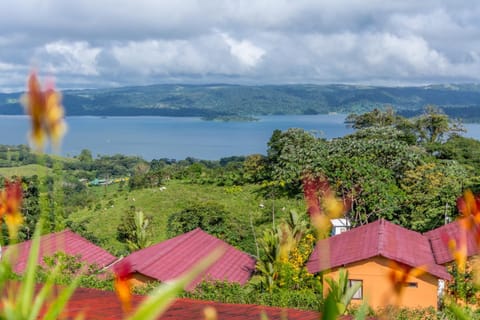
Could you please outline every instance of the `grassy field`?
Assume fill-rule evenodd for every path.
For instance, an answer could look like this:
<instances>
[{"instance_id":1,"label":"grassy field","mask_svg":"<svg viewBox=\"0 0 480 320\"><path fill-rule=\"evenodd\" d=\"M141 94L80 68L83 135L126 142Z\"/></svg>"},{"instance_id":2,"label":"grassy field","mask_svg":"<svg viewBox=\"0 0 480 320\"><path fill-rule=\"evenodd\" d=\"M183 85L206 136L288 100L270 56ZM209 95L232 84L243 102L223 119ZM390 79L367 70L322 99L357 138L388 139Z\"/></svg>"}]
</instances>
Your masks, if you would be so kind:
<instances>
[{"instance_id":1,"label":"grassy field","mask_svg":"<svg viewBox=\"0 0 480 320\"><path fill-rule=\"evenodd\" d=\"M31 165L27 165L16 167L10 167L0 168L0 175L5 177L20 176L31 176L36 175L41 178L45 176L46 175L51 173L51 169L41 165L37 164L29 164Z\"/></svg>"},{"instance_id":2,"label":"grassy field","mask_svg":"<svg viewBox=\"0 0 480 320\"><path fill-rule=\"evenodd\" d=\"M256 237L260 236L262 229L272 224L272 208L275 208L276 222L293 208L302 213L305 209L303 200L276 199L276 201L260 199L256 194L257 186L250 185L239 187L222 187L210 185L202 185L188 184L182 181L172 180L165 185L166 189L162 191L158 188L137 190L131 192L118 190L118 186L96 187L92 190L100 196L100 200L94 206L77 211L70 215L69 219L78 224L82 224L89 232L99 239L102 246L113 253L122 252L124 245L116 240L117 227L132 205L146 214L153 217L151 232L151 236L154 243L167 239L166 225L168 217L173 213L178 212L194 203L212 201L223 205L234 220L238 222L238 231L253 235L250 220L256 225ZM253 241L243 249L255 254Z\"/></svg>"}]
</instances>

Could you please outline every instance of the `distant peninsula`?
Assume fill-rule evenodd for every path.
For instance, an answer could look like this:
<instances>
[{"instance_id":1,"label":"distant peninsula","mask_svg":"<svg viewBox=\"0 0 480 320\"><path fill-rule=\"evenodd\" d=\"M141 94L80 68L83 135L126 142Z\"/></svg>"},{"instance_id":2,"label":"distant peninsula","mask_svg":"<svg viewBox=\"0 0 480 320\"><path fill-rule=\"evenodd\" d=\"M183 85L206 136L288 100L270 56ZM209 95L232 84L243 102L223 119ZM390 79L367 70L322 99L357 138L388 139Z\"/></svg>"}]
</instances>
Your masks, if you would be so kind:
<instances>
[{"instance_id":1,"label":"distant peninsula","mask_svg":"<svg viewBox=\"0 0 480 320\"><path fill-rule=\"evenodd\" d=\"M466 121L480 121L480 84L454 84L411 87L391 87L344 85L228 85L224 84L196 85L160 84L156 85L102 89L70 90L63 91L63 100L68 116L147 116L200 117L206 120L235 121L253 121L256 116L271 115L303 115L336 113L362 113L377 108L393 107L400 115L412 116L420 113L426 105L437 105L449 116L455 118L462 118ZM0 93L0 115L19 115L25 113L19 102L20 93Z\"/></svg>"}]
</instances>

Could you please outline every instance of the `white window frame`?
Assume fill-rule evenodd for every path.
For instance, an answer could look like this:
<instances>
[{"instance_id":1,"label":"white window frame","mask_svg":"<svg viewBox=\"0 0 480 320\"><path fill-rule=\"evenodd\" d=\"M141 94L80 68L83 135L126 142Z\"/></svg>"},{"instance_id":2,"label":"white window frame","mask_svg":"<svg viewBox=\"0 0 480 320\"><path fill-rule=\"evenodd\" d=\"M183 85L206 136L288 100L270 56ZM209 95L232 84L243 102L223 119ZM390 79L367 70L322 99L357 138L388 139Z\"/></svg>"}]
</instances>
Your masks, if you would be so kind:
<instances>
[{"instance_id":1,"label":"white window frame","mask_svg":"<svg viewBox=\"0 0 480 320\"><path fill-rule=\"evenodd\" d=\"M356 291L352 298L354 300L363 300L363 280L357 279L348 279L348 286L349 288L353 286L354 284L359 283L361 284L360 288Z\"/></svg>"}]
</instances>

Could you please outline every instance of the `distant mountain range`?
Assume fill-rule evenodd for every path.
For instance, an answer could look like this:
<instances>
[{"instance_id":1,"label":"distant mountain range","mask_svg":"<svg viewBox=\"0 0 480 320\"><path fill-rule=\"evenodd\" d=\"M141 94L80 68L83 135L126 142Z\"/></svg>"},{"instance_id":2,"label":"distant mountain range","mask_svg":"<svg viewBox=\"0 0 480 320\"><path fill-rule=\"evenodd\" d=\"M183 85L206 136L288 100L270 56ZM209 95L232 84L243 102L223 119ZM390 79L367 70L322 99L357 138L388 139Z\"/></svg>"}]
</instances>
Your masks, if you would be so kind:
<instances>
[{"instance_id":1,"label":"distant mountain range","mask_svg":"<svg viewBox=\"0 0 480 320\"><path fill-rule=\"evenodd\" d=\"M359 113L391 105L398 113L408 116L420 113L426 105L432 104L439 107L450 116L463 118L467 120L480 120L480 84L463 84L435 85L416 87L388 87L345 85L254 85L250 86L217 84L219 85L157 85L103 89L69 90L63 92L63 101L67 115L74 116L83 115L106 116L138 116L142 115L167 116L200 116L208 119L246 117L265 115L311 114L332 113ZM24 114L23 109L18 100L20 93L0 94L0 114L7 115Z\"/></svg>"}]
</instances>

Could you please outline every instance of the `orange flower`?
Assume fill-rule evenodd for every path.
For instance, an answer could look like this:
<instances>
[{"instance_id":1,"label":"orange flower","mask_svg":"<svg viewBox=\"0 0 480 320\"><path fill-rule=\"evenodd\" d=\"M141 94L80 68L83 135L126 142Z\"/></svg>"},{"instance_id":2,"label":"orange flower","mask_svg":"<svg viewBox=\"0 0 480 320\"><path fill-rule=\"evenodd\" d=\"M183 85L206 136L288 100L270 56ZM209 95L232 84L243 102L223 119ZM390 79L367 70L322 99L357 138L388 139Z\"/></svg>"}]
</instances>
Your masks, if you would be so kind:
<instances>
[{"instance_id":1,"label":"orange flower","mask_svg":"<svg viewBox=\"0 0 480 320\"><path fill-rule=\"evenodd\" d=\"M23 222L23 218L21 214L21 208L22 200L23 196L21 183L19 180L11 182L9 180L5 180L5 185L4 189L0 193L0 217L4 217L6 223L9 231L10 238L17 239L18 229Z\"/></svg>"},{"instance_id":2,"label":"orange flower","mask_svg":"<svg viewBox=\"0 0 480 320\"><path fill-rule=\"evenodd\" d=\"M394 293L399 297L401 296L405 287L409 281L413 277L417 277L425 273L427 270L426 266L420 266L414 268L404 264L399 264L392 260L389 261L389 266L391 270L389 273L389 278L392 285Z\"/></svg>"},{"instance_id":3,"label":"orange flower","mask_svg":"<svg viewBox=\"0 0 480 320\"><path fill-rule=\"evenodd\" d=\"M114 269L115 277L114 284L115 290L120 301L121 302L124 313L130 312L131 308L131 296L132 282L131 284L133 270L132 265L127 261L117 264Z\"/></svg>"},{"instance_id":4,"label":"orange flower","mask_svg":"<svg viewBox=\"0 0 480 320\"><path fill-rule=\"evenodd\" d=\"M442 240L447 246L450 252L456 263L459 273L465 273L468 252L467 245L467 235L465 230L461 230L460 235L458 242L456 239L450 238L448 236L445 232L441 236Z\"/></svg>"},{"instance_id":5,"label":"orange flower","mask_svg":"<svg viewBox=\"0 0 480 320\"><path fill-rule=\"evenodd\" d=\"M458 219L459 224L465 232L473 232L476 240L477 245L480 245L480 198L474 196L470 189L464 192L463 197L460 197L457 201L457 207L461 215Z\"/></svg>"},{"instance_id":6,"label":"orange flower","mask_svg":"<svg viewBox=\"0 0 480 320\"><path fill-rule=\"evenodd\" d=\"M47 138L51 139L53 146L58 147L62 138L66 131L66 125L64 121L64 110L61 104L61 94L55 90L53 83L48 84L46 90L42 91L39 81L35 72L31 72L28 81L28 92L22 96L22 102L25 106L26 112L30 116L32 129L30 135L31 143L39 150L43 150Z\"/></svg>"}]
</instances>

